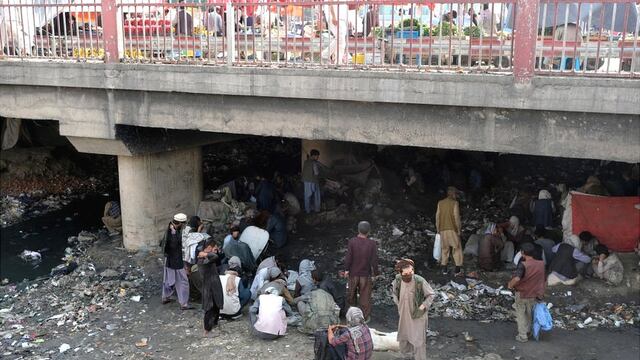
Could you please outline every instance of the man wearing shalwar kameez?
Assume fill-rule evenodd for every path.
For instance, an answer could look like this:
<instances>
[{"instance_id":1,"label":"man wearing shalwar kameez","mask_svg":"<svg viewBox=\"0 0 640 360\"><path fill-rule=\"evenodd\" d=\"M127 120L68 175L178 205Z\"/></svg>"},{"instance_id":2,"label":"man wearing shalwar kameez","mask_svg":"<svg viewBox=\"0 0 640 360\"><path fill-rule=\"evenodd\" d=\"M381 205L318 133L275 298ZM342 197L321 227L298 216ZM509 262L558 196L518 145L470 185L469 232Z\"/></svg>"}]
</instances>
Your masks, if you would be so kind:
<instances>
[{"instance_id":1,"label":"man wearing shalwar kameez","mask_svg":"<svg viewBox=\"0 0 640 360\"><path fill-rule=\"evenodd\" d=\"M393 293L394 301L398 307L399 316L398 331L397 339L399 343L400 351L405 354L411 354L417 360L424 360L427 358L426 353L426 334L428 318L427 313L430 306L434 298L434 292L427 281L420 276L414 274L414 262L409 259L402 259L397 262L396 267L398 274L393 282Z\"/></svg>"},{"instance_id":2,"label":"man wearing shalwar kameez","mask_svg":"<svg viewBox=\"0 0 640 360\"><path fill-rule=\"evenodd\" d=\"M185 214L179 213L174 216L173 220L169 225L166 231L162 246L165 257L165 261L162 292L162 304L170 303L170 299L175 291L182 310L193 309L188 305L189 295L189 284L182 251L182 232L187 219Z\"/></svg>"}]
</instances>

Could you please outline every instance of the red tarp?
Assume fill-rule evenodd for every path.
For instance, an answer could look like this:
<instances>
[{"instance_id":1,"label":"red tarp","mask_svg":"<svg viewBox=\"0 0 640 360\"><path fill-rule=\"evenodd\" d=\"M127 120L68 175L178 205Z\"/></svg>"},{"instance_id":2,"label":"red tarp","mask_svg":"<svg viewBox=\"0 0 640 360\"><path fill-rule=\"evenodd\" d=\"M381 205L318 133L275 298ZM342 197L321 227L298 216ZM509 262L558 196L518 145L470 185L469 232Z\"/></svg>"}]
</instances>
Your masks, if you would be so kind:
<instances>
[{"instance_id":1,"label":"red tarp","mask_svg":"<svg viewBox=\"0 0 640 360\"><path fill-rule=\"evenodd\" d=\"M572 192L571 204L572 212L572 230L575 235L583 231L589 231L612 251L625 252L633 251L640 238L640 210L635 208L635 205L640 203L640 197L610 197L596 196Z\"/></svg>"}]
</instances>

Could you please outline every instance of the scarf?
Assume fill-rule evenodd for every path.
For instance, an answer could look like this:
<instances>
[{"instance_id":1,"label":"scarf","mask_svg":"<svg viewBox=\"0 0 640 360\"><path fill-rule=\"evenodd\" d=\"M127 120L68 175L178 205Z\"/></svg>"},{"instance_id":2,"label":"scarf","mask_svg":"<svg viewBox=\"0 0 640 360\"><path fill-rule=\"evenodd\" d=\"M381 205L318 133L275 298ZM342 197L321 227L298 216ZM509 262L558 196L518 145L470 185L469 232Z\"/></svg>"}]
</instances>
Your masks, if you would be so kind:
<instances>
[{"instance_id":1,"label":"scarf","mask_svg":"<svg viewBox=\"0 0 640 360\"><path fill-rule=\"evenodd\" d=\"M496 224L494 223L489 223L486 228L486 229L484 233L486 235L493 235L496 229Z\"/></svg>"},{"instance_id":2,"label":"scarf","mask_svg":"<svg viewBox=\"0 0 640 360\"><path fill-rule=\"evenodd\" d=\"M312 271L316 269L316 267L313 261L306 259L301 261L299 268L299 272L297 280L300 284L305 290L312 290L307 288L313 287Z\"/></svg>"},{"instance_id":3,"label":"scarf","mask_svg":"<svg viewBox=\"0 0 640 360\"><path fill-rule=\"evenodd\" d=\"M518 233L520 229L520 227L519 218L515 216L512 216L509 220L510 225L508 230L511 235L516 236Z\"/></svg>"},{"instance_id":4,"label":"scarf","mask_svg":"<svg viewBox=\"0 0 640 360\"><path fill-rule=\"evenodd\" d=\"M349 324L358 324L348 329L350 333L354 346L354 349L357 354L359 354L366 349L360 349L358 339L363 336L362 328L361 325L364 321L364 316L362 310L356 307L350 307L347 312L345 317Z\"/></svg>"}]
</instances>

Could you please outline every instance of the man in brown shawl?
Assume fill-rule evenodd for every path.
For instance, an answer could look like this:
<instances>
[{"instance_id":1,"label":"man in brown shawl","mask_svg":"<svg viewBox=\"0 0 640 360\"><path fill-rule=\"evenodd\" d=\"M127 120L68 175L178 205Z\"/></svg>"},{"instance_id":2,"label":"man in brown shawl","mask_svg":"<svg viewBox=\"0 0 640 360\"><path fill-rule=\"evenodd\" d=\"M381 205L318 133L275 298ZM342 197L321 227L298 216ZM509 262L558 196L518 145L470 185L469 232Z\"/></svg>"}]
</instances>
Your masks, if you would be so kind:
<instances>
[{"instance_id":1,"label":"man in brown shawl","mask_svg":"<svg viewBox=\"0 0 640 360\"><path fill-rule=\"evenodd\" d=\"M411 354L417 360L426 360L426 334L428 318L427 313L430 306L434 298L434 292L427 281L419 275L414 274L414 262L409 259L403 259L396 262L396 270L398 274L393 282L393 293L394 301L398 307L399 316L398 333L397 339L399 343L400 351L404 354Z\"/></svg>"}]
</instances>

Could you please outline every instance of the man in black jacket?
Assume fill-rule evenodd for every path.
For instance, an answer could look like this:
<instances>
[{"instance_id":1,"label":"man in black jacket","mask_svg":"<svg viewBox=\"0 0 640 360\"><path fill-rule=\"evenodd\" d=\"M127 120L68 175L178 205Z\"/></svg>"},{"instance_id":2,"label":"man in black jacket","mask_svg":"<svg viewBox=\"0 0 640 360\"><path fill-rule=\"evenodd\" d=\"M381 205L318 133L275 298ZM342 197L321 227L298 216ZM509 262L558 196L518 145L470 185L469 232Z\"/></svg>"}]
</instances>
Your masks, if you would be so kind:
<instances>
[{"instance_id":1,"label":"man in black jacket","mask_svg":"<svg viewBox=\"0 0 640 360\"><path fill-rule=\"evenodd\" d=\"M163 242L163 249L165 256L165 260L162 295L162 304L166 304L170 302L170 297L176 292L182 310L193 309L188 305L189 295L189 283L182 252L182 231L188 217L185 214L179 213L174 216L167 229Z\"/></svg>"}]
</instances>

